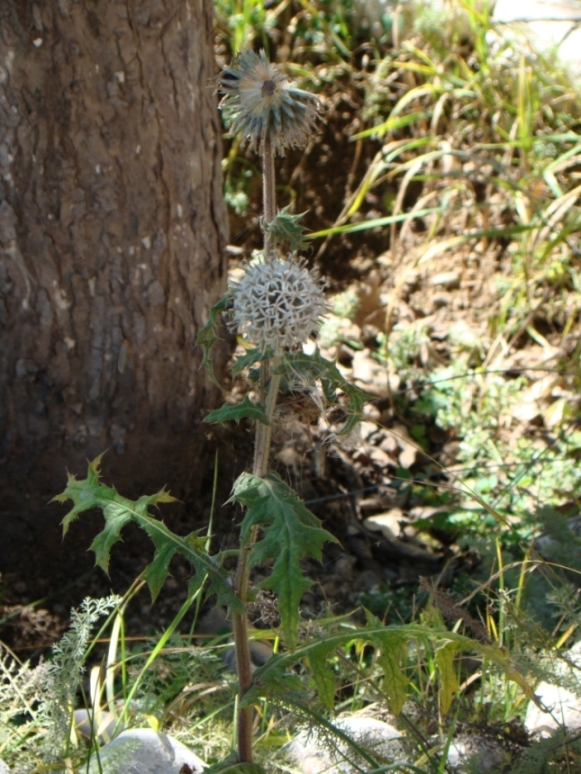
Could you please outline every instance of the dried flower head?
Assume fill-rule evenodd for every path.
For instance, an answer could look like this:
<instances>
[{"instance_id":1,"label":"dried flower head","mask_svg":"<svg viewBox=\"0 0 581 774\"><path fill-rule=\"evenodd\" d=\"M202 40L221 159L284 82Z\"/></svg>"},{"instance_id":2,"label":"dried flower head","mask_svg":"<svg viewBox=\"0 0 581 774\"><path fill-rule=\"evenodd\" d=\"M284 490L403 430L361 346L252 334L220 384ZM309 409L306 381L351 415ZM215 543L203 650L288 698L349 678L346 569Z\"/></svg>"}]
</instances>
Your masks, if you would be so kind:
<instances>
[{"instance_id":1,"label":"dried flower head","mask_svg":"<svg viewBox=\"0 0 581 774\"><path fill-rule=\"evenodd\" d=\"M242 279L231 287L233 300L231 325L242 334L244 338L262 351L270 347L275 355L287 349L295 349L307 341L318 329L321 317L326 311L323 284L315 272L308 270L304 261L285 260L278 258L267 261L261 256L246 265Z\"/></svg>"},{"instance_id":2,"label":"dried flower head","mask_svg":"<svg viewBox=\"0 0 581 774\"><path fill-rule=\"evenodd\" d=\"M240 133L256 152L263 149L265 139L269 138L273 151L283 155L286 147L304 147L314 132L319 106L316 96L297 88L276 66L269 62L263 50L258 55L251 50L237 54L230 66L225 69L220 78L220 88L224 95L220 105L230 129L231 136Z\"/></svg>"}]
</instances>

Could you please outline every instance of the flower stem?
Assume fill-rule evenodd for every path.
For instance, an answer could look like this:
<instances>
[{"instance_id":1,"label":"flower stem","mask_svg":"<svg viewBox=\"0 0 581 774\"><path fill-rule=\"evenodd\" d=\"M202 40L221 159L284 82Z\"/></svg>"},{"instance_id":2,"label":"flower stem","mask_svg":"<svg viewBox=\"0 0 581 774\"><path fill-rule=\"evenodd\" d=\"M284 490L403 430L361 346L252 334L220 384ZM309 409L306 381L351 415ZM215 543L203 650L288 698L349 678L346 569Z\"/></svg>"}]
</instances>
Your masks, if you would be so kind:
<instances>
[{"instance_id":1,"label":"flower stem","mask_svg":"<svg viewBox=\"0 0 581 774\"><path fill-rule=\"evenodd\" d=\"M263 157L263 215L265 223L272 223L276 217L275 167L274 164L274 154L271 139L268 132L264 138ZM271 235L265 230L264 245L264 249L265 259L268 260L274 257L274 242Z\"/></svg>"},{"instance_id":2,"label":"flower stem","mask_svg":"<svg viewBox=\"0 0 581 774\"><path fill-rule=\"evenodd\" d=\"M241 706L245 695L252 685L252 668L246 614L233 613L233 631L235 647L238 681L237 748L239 763L253 763L252 739L253 708L249 706ZM272 368L269 360L262 360L260 377L261 393L260 398L263 402L266 391L265 410L267 424L257 421L255 433L255 448L253 474L258 477L264 477L267 472L272 433L272 425L281 376L277 371L280 363L280 357L272 357ZM263 157L263 192L264 220L268 224L275 219L276 211L274 155L270 139L267 134L264 140ZM255 526L245 544L240 549L235 579L235 590L245 609L247 602L248 578L249 574L248 561L250 552L256 539L258 528ZM272 238L265 230L264 247L265 260L274 258L274 246Z\"/></svg>"},{"instance_id":3,"label":"flower stem","mask_svg":"<svg viewBox=\"0 0 581 774\"><path fill-rule=\"evenodd\" d=\"M251 763L253 759L252 752L252 734L253 708L249 706L241 706L243 698L252 685L252 668L246 614L233 613L233 630L238 680L237 744L239 762ZM266 417L269 424L257 423L255 454L253 469L253 474L258 477L263 477L267 471L272 431L272 425L277 396L282 376L275 371L281 360L277 357L273 359L274 370L271 377L266 402ZM245 609L247 601L248 579L249 572L248 563L249 555L256 538L258 527L254 527L247 541L240 549L235 579L235 590ZM260 427L263 431L259 432Z\"/></svg>"}]
</instances>

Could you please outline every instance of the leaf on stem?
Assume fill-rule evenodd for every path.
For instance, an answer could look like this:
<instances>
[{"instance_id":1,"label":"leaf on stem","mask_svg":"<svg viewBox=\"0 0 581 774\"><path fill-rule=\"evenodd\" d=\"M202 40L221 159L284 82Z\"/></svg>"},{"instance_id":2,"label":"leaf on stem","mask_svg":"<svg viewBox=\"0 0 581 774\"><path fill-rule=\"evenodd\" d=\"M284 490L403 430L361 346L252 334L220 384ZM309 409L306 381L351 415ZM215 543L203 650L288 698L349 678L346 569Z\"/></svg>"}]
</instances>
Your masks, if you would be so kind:
<instances>
[{"instance_id":1,"label":"leaf on stem","mask_svg":"<svg viewBox=\"0 0 581 774\"><path fill-rule=\"evenodd\" d=\"M443 640L437 644L435 655L435 661L438 668L440 680L439 701L442 714L446 715L450 708L453 698L458 691L459 685L454 664L454 660L458 650L458 647L455 642Z\"/></svg>"},{"instance_id":2,"label":"leaf on stem","mask_svg":"<svg viewBox=\"0 0 581 774\"><path fill-rule=\"evenodd\" d=\"M261 224L263 229L271 238L275 246L288 241L288 251L292 254L306 249L309 245L309 241L306 235L306 229L300 222L306 213L292 215L290 212L290 205L278 211L273 221L269 222L263 221Z\"/></svg>"},{"instance_id":3,"label":"leaf on stem","mask_svg":"<svg viewBox=\"0 0 581 774\"><path fill-rule=\"evenodd\" d=\"M287 646L292 649L296 646L300 599L312 582L303 575L300 564L302 557L310 556L320 561L322 557L322 546L325 541L338 542L335 537L320 527L321 523L277 474L269 473L263 479L248 473L243 473L235 483L230 501L237 502L246 507L247 511L241 526L241 545L248 543L254 527L262 527L263 537L253 545L249 558L249 567L273 558L274 564L270 577L260 583L258 587L269 589L278 594L282 628Z\"/></svg>"},{"instance_id":4,"label":"leaf on stem","mask_svg":"<svg viewBox=\"0 0 581 774\"><path fill-rule=\"evenodd\" d=\"M201 346L203 350L203 356L200 368L205 368L214 384L218 384L214 374L212 360L210 356L210 350L213 345L219 338L215 330L219 323L221 314L229 310L232 303L232 298L230 294L226 294L209 310L208 321L199 332L196 339L196 345Z\"/></svg>"},{"instance_id":5,"label":"leaf on stem","mask_svg":"<svg viewBox=\"0 0 581 774\"><path fill-rule=\"evenodd\" d=\"M281 369L288 382L298 379L313 383L320 381L326 399L331 405L337 403L337 391L343 392L348 399L348 405L341 405L346 415L340 430L340 435L347 436L353 431L360 420L363 407L370 396L344 378L334 362L323 357L318 349L314 353L296 352L286 353L282 359Z\"/></svg>"},{"instance_id":6,"label":"leaf on stem","mask_svg":"<svg viewBox=\"0 0 581 774\"><path fill-rule=\"evenodd\" d=\"M218 604L228 605L237 610L242 610L242 606L228 582L227 573L217 564L216 557L209 556L203 549L203 544L195 534L185 537L180 537L171 532L163 523L149 514L149 507L176 501L165 489L151 496L143 496L134 501L122 496L113 488L100 483L100 456L89 464L87 478L80 481L70 474L64 492L52 499L58 502L73 501L73 506L63 519L63 534L67 533L71 523L82 513L93 508L101 509L105 519L105 528L94 540L90 548L95 554L96 562L107 573L111 548L121 537L121 530L129 521L135 521L152 539L156 549L153 561L144 570L143 577L147 582L154 600L169 574L169 563L175 553L180 553L192 564L196 572L195 581L199 586L208 578L210 582L209 594L214 593L218 594Z\"/></svg>"},{"instance_id":7,"label":"leaf on stem","mask_svg":"<svg viewBox=\"0 0 581 774\"><path fill-rule=\"evenodd\" d=\"M318 694L321 701L328 709L333 710L334 708L336 681L336 677L331 667L327 663L328 654L334 651L334 645L322 642L312 649L309 653L308 660L311 668L311 672L316 685Z\"/></svg>"},{"instance_id":8,"label":"leaf on stem","mask_svg":"<svg viewBox=\"0 0 581 774\"><path fill-rule=\"evenodd\" d=\"M252 348L243 355L236 358L232 367L232 373L234 377L248 367L249 368L253 365L264 360L272 357L272 350L269 348L264 352L257 348Z\"/></svg>"},{"instance_id":9,"label":"leaf on stem","mask_svg":"<svg viewBox=\"0 0 581 774\"><path fill-rule=\"evenodd\" d=\"M376 629L369 639L377 648L377 662L384 674L382 685L382 690L386 694L392 712L397 716L401 711L406 699L409 680L401 669L400 664L407 651L407 639L404 627L396 629L381 626L381 621L366 610L367 625Z\"/></svg>"},{"instance_id":10,"label":"leaf on stem","mask_svg":"<svg viewBox=\"0 0 581 774\"><path fill-rule=\"evenodd\" d=\"M232 420L239 422L244 418L248 418L254 421L259 421L265 424L269 424L266 417L264 405L257 403L253 403L246 395L241 402L235 405L224 404L220 409L210 411L203 421L207 423L220 423Z\"/></svg>"}]
</instances>

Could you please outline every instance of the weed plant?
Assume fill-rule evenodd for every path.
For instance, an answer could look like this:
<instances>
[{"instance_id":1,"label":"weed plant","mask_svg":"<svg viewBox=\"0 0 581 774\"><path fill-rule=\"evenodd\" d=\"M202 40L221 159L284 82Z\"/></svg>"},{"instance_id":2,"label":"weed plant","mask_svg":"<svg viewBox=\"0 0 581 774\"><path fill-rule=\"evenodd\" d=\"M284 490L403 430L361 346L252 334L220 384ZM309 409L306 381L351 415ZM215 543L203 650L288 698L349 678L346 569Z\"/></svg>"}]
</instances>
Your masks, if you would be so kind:
<instances>
[{"instance_id":1,"label":"weed plant","mask_svg":"<svg viewBox=\"0 0 581 774\"><path fill-rule=\"evenodd\" d=\"M336 366L308 342L317 332L326 307L320 279L297 254L305 240L299 217L275 206L275 159L289 146L304 145L312 135L317 117L317 99L293 84L261 54L249 51L239 54L221 76L222 109L233 134L239 134L262 159L264 250L245 265L242 277L212 310L209 322L200 335L205 364L211 371L211 348L220 314L225 314L244 346L232 365L234 375L249 369L258 372L250 391L238 404L224 406L206 416L206 422L253 421L255 425L255 453L252 473L244 473L234 482L232 500L244 509L236 569L230 573L227 562L231 552L210 556L206 539L194 534L180 538L151 515L150 508L172 500L166 491L131 502L99 480L99 460L90 464L86 480L71 478L59 500L74 502L64 521L65 532L77 517L94 506L102 509L106 528L91 544L99 564L107 570L111 546L119 539L123 526L133 519L151 537L157 552L142 575L155 598L167 576L171 559L177 551L191 561L193 573L184 610L202 595L211 596L228 608L232 621L237 679L235 748L231 757L215 766L216 772L255 772L263 769L255 762L255 730L266 705L290 708L329 729L323 713L334 709L338 676L336 663L344 649L371 647L377 679L376 688L395 714L400 714L412 682L405 666L410 653L423 654L429 665L428 685L436 684L439 710L446 714L459 687L454 662L460 650L476 651L518 683L530 697L531 689L507 652L493 643L447 630L435 607L416 624L386 626L369 612L366 626L357 629L329 627L309 631L298 615L301 597L311 584L300 561L307 556L320 561L324 541L335 541L280 477L268 470L277 394L283 379L289 389L309 384L320 412L339 404L342 418L334 430L336 436L347 435L355 428L366 395L343 379ZM280 626L276 633L280 641L279 653L253 672L246 609L257 593L250 583L250 570L257 564L270 563L271 574L256 587L276 594ZM124 700L129 707L145 677L142 671ZM146 668L168 643L169 631L146 661ZM378 765L366 751L357 749L372 769Z\"/></svg>"},{"instance_id":2,"label":"weed plant","mask_svg":"<svg viewBox=\"0 0 581 774\"><path fill-rule=\"evenodd\" d=\"M278 726L283 712L338 735L329 717L338 709L356 710L373 704L389 709L410 731L410 699L447 731L433 749L418 730L418 753L386 767L352 742L367 771L443 772L445 755L460 709L463 720L507 723L521 716L534 680L556 678L559 670L537 658L533 644L553 648L546 630L526 610L526 593L530 578L540 579L557 621L553 634L562 645L580 625L580 610L572 587L531 551L523 562L505 550L531 536L510 518L534 511L545 526L555 522L555 511L542 511L541 504L560 507L577 498L578 477L571 465L581 443L557 423L554 443L543 449L534 433L515 444L503 434L504 422L528 382L527 373L507 380L499 363L480 342L443 371L421 369L418 358L426 334L420 327L412 334L393 325L405 253L413 247L415 266L429 265L452 249L468 253L476 244L505 264L501 292L487 321L493 355L525 335L544 345L547 325L566 337L578 323L568 292L577 288L579 194L573 178L581 149L576 127L574 89L554 71L491 49L486 21L472 10L473 45L445 47L425 17L422 38L378 58L364 79L366 129L357 141L380 143L376 157L333 227L307 236L297 216L277 207L275 192L276 153L308 142L316 127L318 100L289 81L263 54L244 49L252 42L267 47L284 17L282 34L300 34L303 58L349 61L352 42L347 24L350 7L326 5L319 11L305 2L287 18L284 3L270 9L249 0L216 3L220 24L232 31L232 53L240 52L222 74L223 112L230 125L235 159L245 141L260 158L263 178L263 250L244 266L243 276L213 310L199 341L211 371L211 347L223 314L241 343L231 370L248 376L249 391L239 403L211 412L206 421L255 423L254 468L234 481L232 499L243 513L239 550L210 554L206 536L176 536L151 511L172 499L166 491L129 501L99 479L99 459L90 464L85 480L70 479L60 501L73 501L63 527L91 508L102 509L106 527L91 545L100 567L108 568L110 550L126 524L133 520L153 539L156 556L141 575L155 599L167 577L172 556L180 552L193 566L186 603L167 631L144 649L129 650L124 641L122 605L114 620L104 682L94 681L93 709L108 706L121 726L146 721L185 737L195 730L215 773L255 774L272 762L269 745L286 741ZM462 502L445 497L447 526L486 539L495 564L462 604L436 590L413 622L387 625L368 610L365 626L343 621L304 622L299 615L300 598L311 583L304 571L303 557L321 559L324 542L334 540L281 478L268 470L278 386L310 387L318 411L324 413L336 438L352 433L366 397L312 344L325 310L322 281L298 255L307 240L373 229L390 228L393 292L381 341L381 357L424 393L409 409L419 426L428 419L456 435L460 444L450 480L463 488ZM87 630L73 627L45 672L57 681L49 691L50 712L38 699L38 674L6 651L2 653L0 754L44 767L57 758L69 768L83 757L69 740L80 672L87 657ZM176 636L179 621L208 596L230 611L236 650L236 685L224 677L218 651ZM271 575L259 585L275 594L281 623L275 632L277 653L253 672L246 609L257 598L250 571L257 563L271 565ZM579 743L562 735L527 749L514 772L569 771ZM231 199L242 213L250 187L229 166ZM371 220L358 218L369 192L378 191L386 213ZM86 621L119 602L88 603L75 621ZM465 609L477 593L487 597L484 617ZM352 314L353 300L345 296L336 308L338 316ZM41 740L58 721L59 727L48 753ZM476 672L463 672L465 655L477 660ZM553 539L564 548L569 538L554 528ZM421 191L410 207L408 193L413 185ZM507 459L517 461L521 468L503 469ZM566 377L576 385L578 370Z\"/></svg>"}]
</instances>

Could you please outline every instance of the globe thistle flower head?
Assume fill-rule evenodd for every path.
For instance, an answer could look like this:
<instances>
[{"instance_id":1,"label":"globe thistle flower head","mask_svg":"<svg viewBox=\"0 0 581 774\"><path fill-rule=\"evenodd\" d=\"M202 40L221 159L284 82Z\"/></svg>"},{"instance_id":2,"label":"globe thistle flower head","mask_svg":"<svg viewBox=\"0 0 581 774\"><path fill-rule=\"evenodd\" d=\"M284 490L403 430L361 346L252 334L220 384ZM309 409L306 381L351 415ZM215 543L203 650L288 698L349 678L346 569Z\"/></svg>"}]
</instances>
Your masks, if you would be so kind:
<instances>
[{"instance_id":1,"label":"globe thistle flower head","mask_svg":"<svg viewBox=\"0 0 581 774\"><path fill-rule=\"evenodd\" d=\"M308 270L304 260L298 261L277 258L267 261L261 256L246 265L242 279L231 287L233 302L230 326L237 331L250 343L263 352L269 347L275 355L287 350L296 350L318 331L321 316L326 312L326 306L323 291L323 284L315 272Z\"/></svg>"},{"instance_id":2,"label":"globe thistle flower head","mask_svg":"<svg viewBox=\"0 0 581 774\"><path fill-rule=\"evenodd\" d=\"M316 128L319 104L315 96L296 87L276 66L269 62L263 50L257 55L252 49L237 55L230 66L225 68L220 78L220 89L224 95L220 107L230 128L230 136L240 133L256 153L263 149L265 139L269 138L273 151L283 155L286 147L305 147Z\"/></svg>"}]
</instances>

